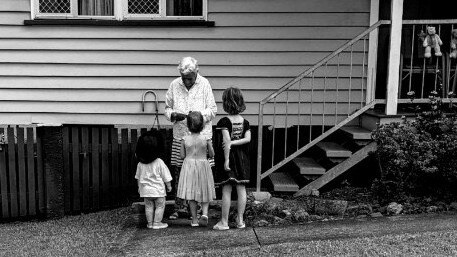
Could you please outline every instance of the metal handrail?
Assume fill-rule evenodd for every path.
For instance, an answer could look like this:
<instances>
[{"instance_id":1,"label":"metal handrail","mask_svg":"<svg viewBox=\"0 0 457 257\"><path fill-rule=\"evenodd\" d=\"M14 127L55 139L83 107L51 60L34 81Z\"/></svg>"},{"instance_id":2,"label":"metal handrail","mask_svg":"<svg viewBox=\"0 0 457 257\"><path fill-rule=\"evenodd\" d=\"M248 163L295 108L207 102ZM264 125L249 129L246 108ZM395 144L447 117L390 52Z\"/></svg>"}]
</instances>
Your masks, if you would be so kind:
<instances>
[{"instance_id":1,"label":"metal handrail","mask_svg":"<svg viewBox=\"0 0 457 257\"><path fill-rule=\"evenodd\" d=\"M262 175L262 151L263 147L262 143L263 137L263 126L264 106L273 99L275 100L275 108L276 106L276 97L283 92L287 90L298 82L300 82L300 88L299 95L301 92L301 82L303 78L312 75L313 83L314 86L314 73L316 70L324 65L327 67L328 61L337 56L338 68L339 70L339 56L343 51L349 47L351 47L351 63L350 82L352 77L352 46L373 31L382 25L391 24L391 21L387 20L380 20L358 35L312 66L284 85L275 92L271 94L259 103L258 139L257 176L257 191L260 191L261 180L288 162L302 153L334 131L355 118L360 115L360 111L364 111L371 107L376 102L371 102L369 105L363 106L364 101L361 100L360 110L350 115L343 121L338 123L337 121L338 117L337 102L335 109L335 126L324 134L325 98L324 96L324 103L322 129L322 135L311 141L311 127L310 130L310 142L299 149L297 142L297 151L287 157L286 148L285 150L285 158L274 166L274 160L272 160L272 167ZM287 115L286 117L286 140L287 138ZM365 69L365 56L364 56L363 63L363 69ZM325 86L326 74L324 80L324 95L325 93ZM338 93L338 83L336 83L336 89ZM364 53L365 55L365 38L364 40ZM310 115L310 121L312 121L312 112ZM362 98L363 96L363 83L362 85ZM286 103L288 105L288 93ZM362 74L362 84L363 82L363 78L364 74ZM276 115L276 111L274 111L274 118ZM313 91L313 87L311 87L311 92ZM297 133L300 129L298 126ZM350 96L350 89L349 91L349 98ZM313 97L311 93L311 99ZM273 138L275 136L273 132Z\"/></svg>"}]
</instances>

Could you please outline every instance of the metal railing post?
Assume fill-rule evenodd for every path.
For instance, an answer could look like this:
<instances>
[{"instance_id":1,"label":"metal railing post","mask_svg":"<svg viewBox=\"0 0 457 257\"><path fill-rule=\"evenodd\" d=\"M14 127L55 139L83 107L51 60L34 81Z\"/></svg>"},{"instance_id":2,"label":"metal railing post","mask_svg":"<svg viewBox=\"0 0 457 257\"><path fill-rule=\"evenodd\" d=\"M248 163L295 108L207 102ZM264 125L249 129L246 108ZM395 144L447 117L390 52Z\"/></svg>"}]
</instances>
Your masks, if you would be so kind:
<instances>
[{"instance_id":1,"label":"metal railing post","mask_svg":"<svg viewBox=\"0 0 457 257\"><path fill-rule=\"evenodd\" d=\"M258 130L258 139L257 158L257 175L256 192L260 192L261 185L261 181L262 161L262 151L263 131L263 109L264 105L261 103L259 103L259 111Z\"/></svg>"}]
</instances>

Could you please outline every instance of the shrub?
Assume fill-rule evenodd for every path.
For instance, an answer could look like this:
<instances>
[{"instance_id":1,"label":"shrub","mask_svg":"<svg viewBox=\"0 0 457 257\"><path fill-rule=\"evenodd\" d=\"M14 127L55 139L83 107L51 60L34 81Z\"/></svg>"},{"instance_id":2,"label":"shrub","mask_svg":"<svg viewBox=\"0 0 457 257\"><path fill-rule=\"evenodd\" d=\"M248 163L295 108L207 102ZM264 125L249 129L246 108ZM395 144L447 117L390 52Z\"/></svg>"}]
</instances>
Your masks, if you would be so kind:
<instances>
[{"instance_id":1,"label":"shrub","mask_svg":"<svg viewBox=\"0 0 457 257\"><path fill-rule=\"evenodd\" d=\"M457 129L455 112L447 115L443 113L441 100L433 94L429 97L430 103L427 109L419 113L414 121L403 120L398 122L382 125L374 132L373 137L378 144L377 154L381 173L379 178L375 180L372 186L373 193L382 201L397 201L407 196L432 196L438 198L457 196Z\"/></svg>"}]
</instances>

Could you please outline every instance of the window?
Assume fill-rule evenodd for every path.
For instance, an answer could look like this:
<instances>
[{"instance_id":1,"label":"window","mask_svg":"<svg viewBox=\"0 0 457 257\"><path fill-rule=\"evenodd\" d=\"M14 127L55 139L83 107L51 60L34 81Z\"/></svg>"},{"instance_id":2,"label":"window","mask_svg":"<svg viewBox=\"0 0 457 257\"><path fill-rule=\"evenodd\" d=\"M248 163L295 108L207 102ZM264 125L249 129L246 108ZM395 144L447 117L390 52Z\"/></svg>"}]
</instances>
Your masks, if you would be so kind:
<instances>
[{"instance_id":1,"label":"window","mask_svg":"<svg viewBox=\"0 0 457 257\"><path fill-rule=\"evenodd\" d=\"M152 19L157 20L206 20L206 10L207 0L31 0L33 8L32 15L33 19L50 19L54 18L59 19L93 19L138 20L148 20Z\"/></svg>"}]
</instances>

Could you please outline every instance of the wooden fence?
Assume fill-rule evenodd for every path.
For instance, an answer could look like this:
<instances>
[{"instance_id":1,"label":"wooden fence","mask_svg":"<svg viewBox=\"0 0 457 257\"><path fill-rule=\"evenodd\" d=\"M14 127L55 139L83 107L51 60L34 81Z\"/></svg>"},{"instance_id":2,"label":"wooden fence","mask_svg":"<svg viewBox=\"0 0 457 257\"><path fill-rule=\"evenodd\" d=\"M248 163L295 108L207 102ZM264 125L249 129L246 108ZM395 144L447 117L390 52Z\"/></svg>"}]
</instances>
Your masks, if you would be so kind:
<instances>
[{"instance_id":1,"label":"wooden fence","mask_svg":"<svg viewBox=\"0 0 457 257\"><path fill-rule=\"evenodd\" d=\"M65 213L88 212L124 206L129 203L129 197L137 195L137 186L135 176L137 162L134 155L138 136L149 128L132 129L128 128L121 129L110 126L64 126L63 131L64 193ZM168 163L171 144L171 129L162 129L165 138L164 161Z\"/></svg>"},{"instance_id":2,"label":"wooden fence","mask_svg":"<svg viewBox=\"0 0 457 257\"><path fill-rule=\"evenodd\" d=\"M42 162L41 141L37 138L35 129L31 127L26 128L20 127L8 127L4 128L0 128L0 196L1 218L5 219L28 216L35 216L43 213L45 209L45 200L44 175Z\"/></svg>"},{"instance_id":3,"label":"wooden fence","mask_svg":"<svg viewBox=\"0 0 457 257\"><path fill-rule=\"evenodd\" d=\"M131 128L119 128L112 126L67 125L57 128L59 138L41 138L42 133L36 133L44 128L24 128L16 126L0 127L0 207L1 213L0 220L12 219L20 217L27 217L45 214L55 207L55 200L62 202L59 208L66 214L74 214L92 212L128 205L132 200L138 200L137 185L134 177L137 163L134 153L138 137L151 127ZM165 145L162 153L164 162L169 166L172 140L172 129L168 127L160 130L165 140ZM251 170L255 170L255 163L256 129L252 129L253 135L251 145ZM54 172L52 165L46 165L47 161L57 162L63 167ZM56 188L62 188L62 199L55 197ZM47 148L50 144L53 149L52 153L47 154ZM251 182L255 182L255 172L251 172ZM55 139L62 142L54 146ZM55 183L61 183L63 186L55 187ZM55 174L59 175L63 179L56 179ZM1 135L5 136L4 141Z\"/></svg>"}]
</instances>

